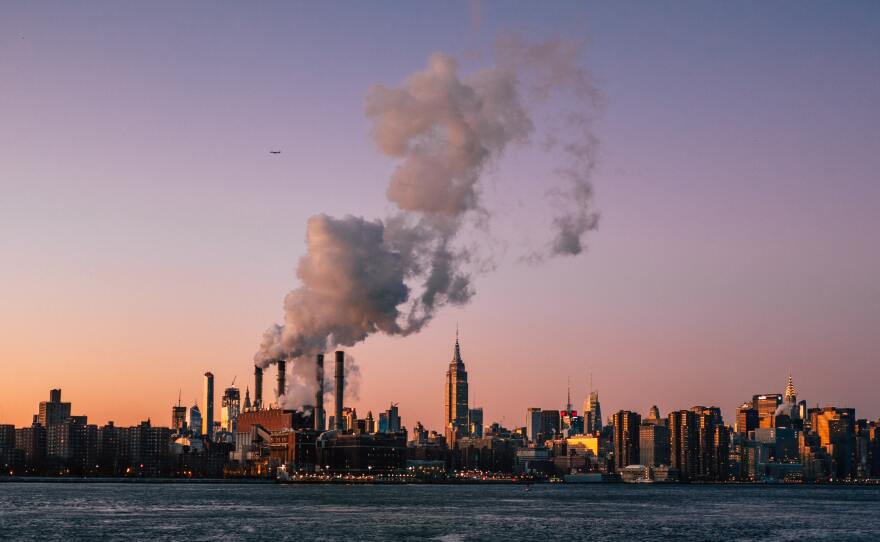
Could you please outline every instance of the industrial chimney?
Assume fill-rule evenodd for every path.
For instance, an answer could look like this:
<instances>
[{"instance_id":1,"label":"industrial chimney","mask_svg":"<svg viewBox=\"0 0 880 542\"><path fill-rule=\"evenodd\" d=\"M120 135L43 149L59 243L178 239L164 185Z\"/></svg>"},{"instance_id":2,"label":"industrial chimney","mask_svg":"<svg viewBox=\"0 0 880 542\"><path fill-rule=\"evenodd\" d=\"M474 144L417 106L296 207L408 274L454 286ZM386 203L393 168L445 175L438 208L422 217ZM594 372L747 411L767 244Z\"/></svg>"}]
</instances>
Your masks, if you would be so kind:
<instances>
[{"instance_id":1,"label":"industrial chimney","mask_svg":"<svg viewBox=\"0 0 880 542\"><path fill-rule=\"evenodd\" d=\"M314 418L314 429L317 431L323 431L325 426L324 417L323 397L324 393L324 354L317 354L316 365L316 377L317 387L315 399Z\"/></svg>"},{"instance_id":2,"label":"industrial chimney","mask_svg":"<svg viewBox=\"0 0 880 542\"><path fill-rule=\"evenodd\" d=\"M263 370L261 367L255 366L254 376L255 382L255 394L254 407L256 411L262 409L263 403L262 399L263 383Z\"/></svg>"},{"instance_id":3,"label":"industrial chimney","mask_svg":"<svg viewBox=\"0 0 880 542\"><path fill-rule=\"evenodd\" d=\"M284 395L286 386L286 361L281 359L277 360L277 367L278 371L277 378L277 396L279 400L279 406L280 404L280 398Z\"/></svg>"},{"instance_id":4,"label":"industrial chimney","mask_svg":"<svg viewBox=\"0 0 880 542\"><path fill-rule=\"evenodd\" d=\"M345 427L342 415L343 407L344 375L344 351L335 351L335 428L335 430L341 430Z\"/></svg>"}]
</instances>

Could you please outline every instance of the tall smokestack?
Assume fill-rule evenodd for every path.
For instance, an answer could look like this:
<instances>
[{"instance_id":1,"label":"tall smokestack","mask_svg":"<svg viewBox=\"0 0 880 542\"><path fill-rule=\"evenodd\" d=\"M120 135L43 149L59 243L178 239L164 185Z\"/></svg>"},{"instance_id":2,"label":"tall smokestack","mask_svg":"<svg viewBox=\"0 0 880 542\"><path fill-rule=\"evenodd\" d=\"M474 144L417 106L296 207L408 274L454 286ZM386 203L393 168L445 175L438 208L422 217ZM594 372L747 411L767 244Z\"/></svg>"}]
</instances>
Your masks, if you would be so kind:
<instances>
[{"instance_id":1,"label":"tall smokestack","mask_svg":"<svg viewBox=\"0 0 880 542\"><path fill-rule=\"evenodd\" d=\"M255 366L254 376L255 382L255 393L254 408L258 410L262 409L263 403L262 399L263 385L263 370L260 366Z\"/></svg>"},{"instance_id":2,"label":"tall smokestack","mask_svg":"<svg viewBox=\"0 0 880 542\"><path fill-rule=\"evenodd\" d=\"M324 393L324 354L317 354L316 365L316 377L317 387L315 400L314 417L314 429L317 431L323 431L325 426L324 417L323 397Z\"/></svg>"},{"instance_id":3,"label":"tall smokestack","mask_svg":"<svg viewBox=\"0 0 880 542\"><path fill-rule=\"evenodd\" d=\"M345 427L342 415L343 407L344 375L344 351L335 351L335 428L335 430L341 430Z\"/></svg>"},{"instance_id":4,"label":"tall smokestack","mask_svg":"<svg viewBox=\"0 0 880 542\"><path fill-rule=\"evenodd\" d=\"M279 359L277 362L277 367L278 371L277 378L277 395L279 399L279 406L280 404L280 398L284 395L286 386L286 361Z\"/></svg>"}]
</instances>

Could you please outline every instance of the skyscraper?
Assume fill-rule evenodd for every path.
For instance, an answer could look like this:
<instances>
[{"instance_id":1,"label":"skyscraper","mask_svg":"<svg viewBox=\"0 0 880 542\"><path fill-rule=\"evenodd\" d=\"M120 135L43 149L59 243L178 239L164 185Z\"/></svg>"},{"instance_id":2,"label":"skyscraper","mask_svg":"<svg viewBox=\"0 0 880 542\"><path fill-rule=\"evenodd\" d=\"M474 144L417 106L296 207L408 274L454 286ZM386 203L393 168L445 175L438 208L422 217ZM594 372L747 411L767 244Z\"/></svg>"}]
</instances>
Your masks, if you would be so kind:
<instances>
[{"instance_id":1,"label":"skyscraper","mask_svg":"<svg viewBox=\"0 0 880 542\"><path fill-rule=\"evenodd\" d=\"M199 408L197 404L194 404L189 410L189 419L190 429L194 435L200 435L203 427L203 422L201 413Z\"/></svg>"},{"instance_id":2,"label":"skyscraper","mask_svg":"<svg viewBox=\"0 0 880 542\"><path fill-rule=\"evenodd\" d=\"M614 443L614 450L615 467L619 469L630 465L637 464L640 459L640 430L641 418L639 414L629 411L623 411L621 410L613 415Z\"/></svg>"},{"instance_id":3,"label":"skyscraper","mask_svg":"<svg viewBox=\"0 0 880 542\"><path fill-rule=\"evenodd\" d=\"M561 422L560 411L555 409L551 410L541 410L541 433L544 439L550 439L555 438L560 434L561 428Z\"/></svg>"},{"instance_id":4,"label":"skyscraper","mask_svg":"<svg viewBox=\"0 0 880 542\"><path fill-rule=\"evenodd\" d=\"M180 404L180 399L177 405L172 406L172 412L171 429L176 432L182 432L186 425L186 414L187 408Z\"/></svg>"},{"instance_id":5,"label":"skyscraper","mask_svg":"<svg viewBox=\"0 0 880 542\"><path fill-rule=\"evenodd\" d=\"M717 428L722 425L722 420L720 409L716 407L695 406L691 409L695 416L697 439L697 476L704 480L715 480L717 476L718 458L715 450L716 432Z\"/></svg>"},{"instance_id":6,"label":"skyscraper","mask_svg":"<svg viewBox=\"0 0 880 542\"><path fill-rule=\"evenodd\" d=\"M666 465L670 464L670 441L669 428L656 422L652 419L642 424L639 429L639 463L651 467Z\"/></svg>"},{"instance_id":7,"label":"skyscraper","mask_svg":"<svg viewBox=\"0 0 880 542\"><path fill-rule=\"evenodd\" d=\"M536 443L542 431L542 421L541 408L532 407L527 409L526 429L526 433L528 440Z\"/></svg>"},{"instance_id":8,"label":"skyscraper","mask_svg":"<svg viewBox=\"0 0 880 542\"><path fill-rule=\"evenodd\" d=\"M601 409L599 401L598 391L592 389L592 376L591 379L591 390L588 397L583 404L584 431L589 434L593 434L601 431L602 427L602 420Z\"/></svg>"},{"instance_id":9,"label":"skyscraper","mask_svg":"<svg viewBox=\"0 0 880 542\"><path fill-rule=\"evenodd\" d=\"M469 409L469 413L468 434L475 438L481 438L483 435L483 411L482 407Z\"/></svg>"},{"instance_id":10,"label":"skyscraper","mask_svg":"<svg viewBox=\"0 0 880 542\"><path fill-rule=\"evenodd\" d=\"M811 426L819 437L821 446L827 450L829 456L833 458L834 477L840 479L851 477L855 472L855 452L854 448L855 422L855 411L851 408L826 407L810 409Z\"/></svg>"},{"instance_id":11,"label":"skyscraper","mask_svg":"<svg viewBox=\"0 0 880 542\"><path fill-rule=\"evenodd\" d=\"M210 372L206 372L204 375L204 393L203 400L205 411L202 420L202 434L210 438L213 436L214 415L214 375Z\"/></svg>"},{"instance_id":12,"label":"skyscraper","mask_svg":"<svg viewBox=\"0 0 880 542\"><path fill-rule=\"evenodd\" d=\"M39 421L40 425L47 428L50 426L60 424L69 418L71 414L71 403L61 401L61 389L50 390L50 401L44 401L39 403Z\"/></svg>"},{"instance_id":13,"label":"skyscraper","mask_svg":"<svg viewBox=\"0 0 880 542\"><path fill-rule=\"evenodd\" d=\"M671 411L668 416L668 425L670 433L670 461L672 466L679 470L680 480L687 481L693 479L697 476L699 466L698 449L699 433L697 427L696 414L689 410Z\"/></svg>"},{"instance_id":14,"label":"skyscraper","mask_svg":"<svg viewBox=\"0 0 880 542\"><path fill-rule=\"evenodd\" d=\"M789 375L787 384L782 402L775 411L773 421L773 427L790 428L802 429L803 425L799 406L797 403L796 391L793 384L792 376Z\"/></svg>"},{"instance_id":15,"label":"skyscraper","mask_svg":"<svg viewBox=\"0 0 880 542\"><path fill-rule=\"evenodd\" d=\"M765 394L763 395L754 395L752 401L753 408L757 409L759 421L759 427L764 428L768 428L773 427L774 417L776 411L778 407L782 402L782 395L778 394Z\"/></svg>"},{"instance_id":16,"label":"skyscraper","mask_svg":"<svg viewBox=\"0 0 880 542\"><path fill-rule=\"evenodd\" d=\"M749 432L759 427L759 421L758 412L750 401L742 404L737 410L736 423L736 432L747 436Z\"/></svg>"},{"instance_id":17,"label":"skyscraper","mask_svg":"<svg viewBox=\"0 0 880 542\"><path fill-rule=\"evenodd\" d=\"M455 436L466 435L468 430L468 390L467 373L461 355L458 333L456 333L456 339L454 347L454 354L446 373L445 408L444 419L448 442L453 442Z\"/></svg>"},{"instance_id":18,"label":"skyscraper","mask_svg":"<svg viewBox=\"0 0 880 542\"><path fill-rule=\"evenodd\" d=\"M237 428L237 421L240 410L240 391L238 388L230 387L225 390L221 400L221 427L226 431L235 433Z\"/></svg>"}]
</instances>

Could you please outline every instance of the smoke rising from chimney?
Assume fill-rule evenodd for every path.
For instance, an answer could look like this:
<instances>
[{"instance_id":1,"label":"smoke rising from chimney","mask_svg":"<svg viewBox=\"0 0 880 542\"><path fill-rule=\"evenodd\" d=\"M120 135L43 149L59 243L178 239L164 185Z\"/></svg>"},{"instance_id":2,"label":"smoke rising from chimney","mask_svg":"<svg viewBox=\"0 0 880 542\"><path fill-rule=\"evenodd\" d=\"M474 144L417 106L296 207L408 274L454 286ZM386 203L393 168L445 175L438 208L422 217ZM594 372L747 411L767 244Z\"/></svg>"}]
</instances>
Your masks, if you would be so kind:
<instances>
[{"instance_id":1,"label":"smoke rising from chimney","mask_svg":"<svg viewBox=\"0 0 880 542\"><path fill-rule=\"evenodd\" d=\"M512 146L527 146L536 129L536 116L551 97L562 93L572 110L555 111L565 124L543 148L558 161L546 194L555 214L545 246L532 250L523 257L535 263L556 255L575 255L585 251L585 234L598 225L590 180L594 171L597 142L591 131L591 121L601 97L580 62L581 46L558 39L531 45L516 36L505 36L496 43L495 66L464 77L455 58L438 52L430 56L426 67L392 88L377 84L366 94L365 113L372 125L371 136L379 151L398 161L385 194L398 210L385 220L370 220L355 216L336 218L321 214L309 218L306 234L307 252L300 260L296 271L301 285L285 295L283 324L273 324L265 332L253 361L262 368L283 359L295 360L284 403L295 406L314 402L315 354L357 344L372 334L406 335L421 330L443 305L465 305L474 294L473 283L475 252L461 243L461 232L473 224L484 224L490 215L481 202L481 180Z\"/></svg>"}]
</instances>

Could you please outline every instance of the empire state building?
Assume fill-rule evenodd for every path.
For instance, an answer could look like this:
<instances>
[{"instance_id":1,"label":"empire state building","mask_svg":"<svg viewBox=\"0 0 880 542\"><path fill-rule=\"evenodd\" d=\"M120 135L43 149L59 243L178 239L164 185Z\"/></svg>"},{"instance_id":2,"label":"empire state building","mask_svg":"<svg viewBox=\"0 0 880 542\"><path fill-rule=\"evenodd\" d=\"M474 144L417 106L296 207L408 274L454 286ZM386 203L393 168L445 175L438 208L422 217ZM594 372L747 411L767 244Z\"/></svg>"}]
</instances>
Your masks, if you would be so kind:
<instances>
[{"instance_id":1,"label":"empire state building","mask_svg":"<svg viewBox=\"0 0 880 542\"><path fill-rule=\"evenodd\" d=\"M450 363L446 375L445 413L444 418L447 438L447 442L452 443L455 437L464 435L468 433L468 390L467 373L461 355L458 334L457 332L453 358Z\"/></svg>"}]
</instances>

